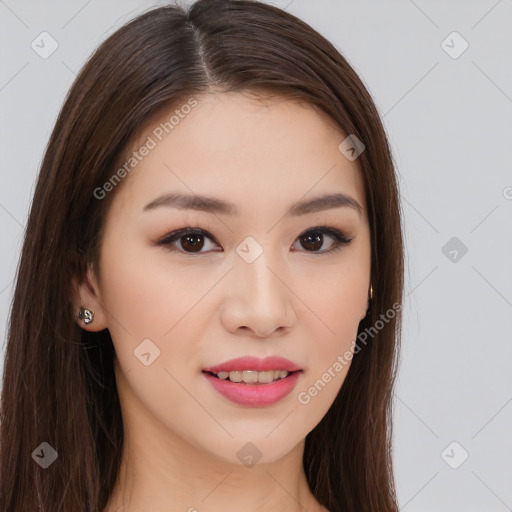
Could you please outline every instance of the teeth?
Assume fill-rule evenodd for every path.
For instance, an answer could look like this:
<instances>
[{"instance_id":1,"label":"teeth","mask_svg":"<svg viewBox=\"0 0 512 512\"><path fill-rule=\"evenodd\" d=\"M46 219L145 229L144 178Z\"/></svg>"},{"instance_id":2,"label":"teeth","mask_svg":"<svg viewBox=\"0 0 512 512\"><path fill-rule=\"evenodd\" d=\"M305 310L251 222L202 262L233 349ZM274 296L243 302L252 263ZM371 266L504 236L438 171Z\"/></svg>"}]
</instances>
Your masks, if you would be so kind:
<instances>
[{"instance_id":1,"label":"teeth","mask_svg":"<svg viewBox=\"0 0 512 512\"><path fill-rule=\"evenodd\" d=\"M242 371L218 372L217 377L223 380L229 379L233 382L243 382L248 384L261 383L267 383L287 377L289 373L285 370L263 371L261 372L249 370L244 370Z\"/></svg>"}]
</instances>

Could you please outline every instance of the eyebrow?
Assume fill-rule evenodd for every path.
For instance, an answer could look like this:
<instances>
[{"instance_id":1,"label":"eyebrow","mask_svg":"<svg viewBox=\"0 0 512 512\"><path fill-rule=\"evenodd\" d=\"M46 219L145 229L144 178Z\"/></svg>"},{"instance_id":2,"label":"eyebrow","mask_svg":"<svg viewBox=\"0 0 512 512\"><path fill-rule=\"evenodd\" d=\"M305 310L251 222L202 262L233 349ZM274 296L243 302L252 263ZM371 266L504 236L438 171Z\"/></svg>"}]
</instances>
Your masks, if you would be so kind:
<instances>
[{"instance_id":1,"label":"eyebrow","mask_svg":"<svg viewBox=\"0 0 512 512\"><path fill-rule=\"evenodd\" d=\"M214 214L232 215L240 215L240 211L237 206L217 198L198 195L190 195L173 193L169 193L158 197L144 206L143 211L152 210L159 207L196 210ZM299 216L335 208L346 207L353 209L362 217L363 211L361 205L352 197L342 193L335 193L333 194L326 194L312 199L300 201L291 205L285 214L286 217L293 216Z\"/></svg>"}]
</instances>

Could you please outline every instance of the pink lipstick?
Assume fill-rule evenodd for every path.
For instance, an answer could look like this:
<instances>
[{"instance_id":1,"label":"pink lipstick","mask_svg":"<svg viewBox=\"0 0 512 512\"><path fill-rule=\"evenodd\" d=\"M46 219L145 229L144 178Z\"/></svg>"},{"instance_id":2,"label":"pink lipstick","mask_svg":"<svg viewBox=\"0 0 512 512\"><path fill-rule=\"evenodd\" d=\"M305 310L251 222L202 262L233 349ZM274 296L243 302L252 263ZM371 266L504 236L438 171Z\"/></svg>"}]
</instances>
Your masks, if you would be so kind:
<instances>
[{"instance_id":1,"label":"pink lipstick","mask_svg":"<svg viewBox=\"0 0 512 512\"><path fill-rule=\"evenodd\" d=\"M240 405L255 407L264 407L278 402L288 396L295 387L302 371L299 365L282 357L273 356L263 359L252 357L244 357L230 360L220 364L203 369L203 374L215 390L229 400Z\"/></svg>"}]
</instances>

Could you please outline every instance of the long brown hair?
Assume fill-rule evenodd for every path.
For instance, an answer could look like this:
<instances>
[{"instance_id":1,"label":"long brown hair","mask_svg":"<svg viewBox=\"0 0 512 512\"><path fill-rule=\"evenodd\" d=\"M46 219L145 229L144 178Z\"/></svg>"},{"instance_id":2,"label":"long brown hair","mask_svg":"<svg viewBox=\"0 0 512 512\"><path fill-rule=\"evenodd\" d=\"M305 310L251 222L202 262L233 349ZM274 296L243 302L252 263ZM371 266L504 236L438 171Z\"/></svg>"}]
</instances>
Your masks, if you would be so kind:
<instances>
[{"instance_id":1,"label":"long brown hair","mask_svg":"<svg viewBox=\"0 0 512 512\"><path fill-rule=\"evenodd\" d=\"M360 323L359 332L373 337L355 355L343 386L330 409L315 429L307 435L303 462L309 485L317 500L333 512L396 512L398 508L393 479L391 444L392 391L398 364L402 299L403 287L403 249L401 217L395 169L386 135L373 101L357 74L335 47L303 21L274 6L250 0L199 0L187 8L177 5L154 8L133 19L103 42L84 66L70 90L55 125L43 159L25 233L9 323L1 406L0 459L0 509L4 512L103 512L119 472L123 440L123 426L113 367L114 350L108 329L94 334L78 327L72 297L72 280L83 275L90 264L96 271L104 218L115 190L99 201L93 191L110 179L120 156L140 128L157 113L211 89L240 92L263 90L284 98L301 100L329 115L346 134L354 134L366 147L357 160L364 178L371 234L371 279L373 294L368 315ZM59 454L57 460L45 469L35 462L34 452L45 441Z\"/></svg>"}]
</instances>

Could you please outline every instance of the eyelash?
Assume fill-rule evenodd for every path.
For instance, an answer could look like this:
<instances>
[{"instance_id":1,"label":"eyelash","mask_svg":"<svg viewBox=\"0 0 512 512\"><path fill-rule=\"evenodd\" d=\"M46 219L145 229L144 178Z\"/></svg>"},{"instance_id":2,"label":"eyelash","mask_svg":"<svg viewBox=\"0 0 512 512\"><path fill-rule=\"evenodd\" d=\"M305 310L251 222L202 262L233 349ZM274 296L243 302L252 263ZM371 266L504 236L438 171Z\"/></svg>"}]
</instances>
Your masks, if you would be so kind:
<instances>
[{"instance_id":1,"label":"eyelash","mask_svg":"<svg viewBox=\"0 0 512 512\"><path fill-rule=\"evenodd\" d=\"M156 245L166 247L172 252L176 251L189 255L194 255L205 254L205 252L189 252L174 248L172 244L177 241L182 237L189 234L201 235L220 245L210 233L200 228L195 228L189 226L171 232L156 242ZM354 237L348 238L339 230L325 226L319 226L309 229L301 233L298 237L299 239L310 233L328 235L336 241L330 249L322 251L309 251L305 250L306 253L319 254L330 254L340 250L351 242Z\"/></svg>"}]
</instances>

